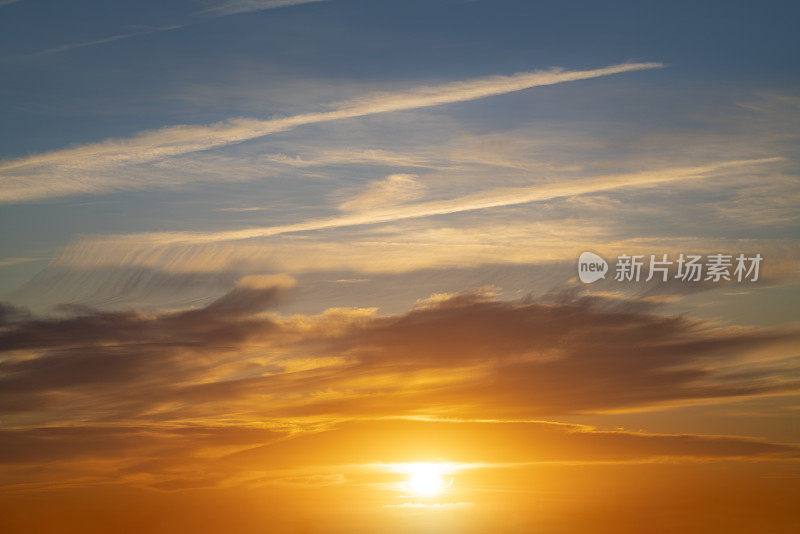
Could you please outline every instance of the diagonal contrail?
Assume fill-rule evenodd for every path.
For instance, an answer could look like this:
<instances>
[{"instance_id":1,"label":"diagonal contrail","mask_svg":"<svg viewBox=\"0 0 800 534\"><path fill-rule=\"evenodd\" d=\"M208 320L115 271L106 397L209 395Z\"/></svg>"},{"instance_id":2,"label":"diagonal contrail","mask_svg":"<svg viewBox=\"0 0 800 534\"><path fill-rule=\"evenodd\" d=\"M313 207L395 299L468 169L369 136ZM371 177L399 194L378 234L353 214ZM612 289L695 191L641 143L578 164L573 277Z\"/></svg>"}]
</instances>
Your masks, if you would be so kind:
<instances>
[{"instance_id":1,"label":"diagonal contrail","mask_svg":"<svg viewBox=\"0 0 800 534\"><path fill-rule=\"evenodd\" d=\"M662 63L626 63L591 70L573 71L558 69L541 70L505 76L493 76L403 91L372 94L341 103L331 110L264 120L241 118L200 126L179 125L141 133L126 139L116 139L0 162L0 202L13 202L55 197L79 193L96 193L119 189L142 187L134 181L123 183L115 180L112 171L123 166L141 164L194 152L217 148L306 125L392 112L417 109L473 100L519 91L530 88L601 77L621 73L663 67Z\"/></svg>"},{"instance_id":2,"label":"diagonal contrail","mask_svg":"<svg viewBox=\"0 0 800 534\"><path fill-rule=\"evenodd\" d=\"M622 174L523 187L496 189L445 200L430 201L390 207L334 217L317 219L293 224L204 233L184 232L147 233L107 236L99 240L143 242L155 244L186 243L207 243L225 241L232 241L292 233L377 224L396 221L518 205L553 199L625 188L638 188L667 183L712 177L723 171L749 166L781 162L785 158L775 157L757 159L724 161L702 166L684 167L675 167L653 171Z\"/></svg>"}]
</instances>

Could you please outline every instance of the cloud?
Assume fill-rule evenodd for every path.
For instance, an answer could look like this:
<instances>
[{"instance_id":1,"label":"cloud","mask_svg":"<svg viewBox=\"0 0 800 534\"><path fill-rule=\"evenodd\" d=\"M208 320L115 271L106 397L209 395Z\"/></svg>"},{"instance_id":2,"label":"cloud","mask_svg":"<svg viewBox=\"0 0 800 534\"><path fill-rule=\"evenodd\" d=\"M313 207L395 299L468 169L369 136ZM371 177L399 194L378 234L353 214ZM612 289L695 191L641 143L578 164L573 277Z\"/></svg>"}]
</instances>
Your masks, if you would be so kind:
<instances>
[{"instance_id":1,"label":"cloud","mask_svg":"<svg viewBox=\"0 0 800 534\"><path fill-rule=\"evenodd\" d=\"M118 235L84 235L67 244L32 281L11 298L39 309L57 302L74 301L103 306L140 305L180 306L222 294L232 280L249 273L288 272L301 276L329 271L337 278L362 278L364 274L407 273L430 269L465 269L490 266L571 262L584 250L593 250L610 259L620 254L758 252L768 258L763 273L775 281L794 280L796 249L788 239L742 239L753 232L748 225L756 218L782 213L778 205L788 205L792 195L786 190L772 200L752 193L749 183L770 184L774 169L787 166L787 160L762 158L680 166L631 164L647 170L616 174L527 169L515 175L508 167L487 169L486 175L458 168L442 173L425 173L414 179L386 179L369 182L360 192L349 179L349 170L327 174L323 192L315 196L329 201L323 205L305 195L295 207L269 201L266 205L267 214L293 223L251 227L254 217L242 217L231 231L137 233ZM716 196L728 197L741 188L751 208L756 200L763 209L733 222L718 215L718 209L731 203ZM502 176L506 183L527 185L485 189L483 176ZM563 282L575 273L567 268L564 276L536 280L554 284ZM460 155L453 155L452 166L463 165ZM525 166L526 160L512 160L508 165ZM336 183L339 174L348 176L348 181ZM425 191L425 199L410 200Z\"/></svg>"},{"instance_id":2,"label":"cloud","mask_svg":"<svg viewBox=\"0 0 800 534\"><path fill-rule=\"evenodd\" d=\"M495 208L513 206L624 188L642 188L668 183L707 178L721 172L742 167L780 162L784 158L761 158L759 159L726 161L693 167L680 167L634 173L596 177L531 186L484 191L457 198L374 208L352 214L285 225L205 233L187 232L172 232L129 234L124 236L107 236L99 239L114 242L128 241L134 243L141 242L159 245L174 243L183 244L241 240L292 233L376 224Z\"/></svg>"},{"instance_id":3,"label":"cloud","mask_svg":"<svg viewBox=\"0 0 800 534\"><path fill-rule=\"evenodd\" d=\"M327 1L328 0L230 0L201 11L197 14L219 17L241 13L268 10L302 4ZM115 35L104 38L82 42L62 45L39 51L33 55L47 55L92 46L98 45L151 33L171 30L181 28L188 24L172 24L149 28L145 30ZM0 6L15 3L21 0L0 0Z\"/></svg>"},{"instance_id":4,"label":"cloud","mask_svg":"<svg viewBox=\"0 0 800 534\"><path fill-rule=\"evenodd\" d=\"M67 44L43 50L37 53L37 55L43 55L61 52L79 48L103 44L127 38L137 34L130 34L120 34L100 39L77 43Z\"/></svg>"},{"instance_id":5,"label":"cloud","mask_svg":"<svg viewBox=\"0 0 800 534\"><path fill-rule=\"evenodd\" d=\"M11 266L29 262L38 261L45 259L46 258L29 258L24 257L20 258L10 258L0 259L0 267Z\"/></svg>"},{"instance_id":6,"label":"cloud","mask_svg":"<svg viewBox=\"0 0 800 534\"><path fill-rule=\"evenodd\" d=\"M525 417L637 409L797 391L800 384L788 346L800 337L794 330L719 327L687 318L651 314L652 302L566 297L550 301L502 301L474 293L437 298L401 315L379 316L368 310L332 310L317 316L262 314L262 310L275 305L291 282L280 278L245 282L204 308L165 313L72 311L76 316L37 319L18 314L0 333L0 345L7 357L0 365L0 412L16 415L87 420L110 418L205 418L211 409L238 413L241 418L349 417L447 414L461 416ZM784 364L775 367L764 355Z\"/></svg>"},{"instance_id":7,"label":"cloud","mask_svg":"<svg viewBox=\"0 0 800 534\"><path fill-rule=\"evenodd\" d=\"M400 204L419 199L425 192L425 186L417 180L419 176L411 174L392 174L381 180L371 182L364 191L340 204L339 208L346 212L361 212L373 209Z\"/></svg>"},{"instance_id":8,"label":"cloud","mask_svg":"<svg viewBox=\"0 0 800 534\"><path fill-rule=\"evenodd\" d=\"M558 295L546 300L499 301L487 293L468 293L430 298L406 313L380 316L373 310L332 309L320 315L282 316L270 311L291 289L295 281L282 276L244 278L231 292L203 308L159 313L94 311L66 307L59 316L39 319L5 304L0 329L0 410L5 428L0 431L0 485L125 484L170 490L248 483L319 487L350 484L349 471L389 462L448 461L490 466L542 463L612 463L710 460L787 460L799 458L796 446L740 437L610 431L532 419L562 414L639 409L795 392L800 388L794 348L800 334L792 329L724 327L689 318L658 315L652 301ZM26 467L48 465L31 476Z\"/></svg>"},{"instance_id":9,"label":"cloud","mask_svg":"<svg viewBox=\"0 0 800 534\"><path fill-rule=\"evenodd\" d=\"M290 283L287 277L277 277L272 282L247 280L227 294L203 308L150 316L132 311L110 313L70 308L64 310L78 315L65 318L34 319L8 306L3 307L2 317L6 326L0 333L4 353L12 355L39 353L37 358L12 357L1 362L0 411L35 410L63 410L65 418L74 408L59 403L65 391L73 391L75 398L92 404L105 398L109 408L113 405L122 410L129 404L151 403L127 386L132 385L169 389L170 380L186 380L203 375L211 369L208 364L183 359L213 353L220 357L246 342L275 330L275 324L267 318L254 319L254 315L276 303ZM226 366L219 360L214 366L220 370ZM164 392L150 391L156 398Z\"/></svg>"},{"instance_id":10,"label":"cloud","mask_svg":"<svg viewBox=\"0 0 800 534\"><path fill-rule=\"evenodd\" d=\"M2 327L26 320L32 319L32 315L26 310L0 301L0 327Z\"/></svg>"},{"instance_id":11,"label":"cloud","mask_svg":"<svg viewBox=\"0 0 800 534\"><path fill-rule=\"evenodd\" d=\"M174 126L152 131L146 131L127 139L112 139L97 143L39 154L0 162L0 202L23 202L76 194L90 194L160 185L156 182L118 179L120 169L166 160L175 156L213 149L306 125L474 100L536 87L662 67L660 63L627 63L597 69L578 71L555 69L519 73L509 76L495 76L409 90L368 95L341 103L330 110L266 120L239 118L203 126Z\"/></svg>"},{"instance_id":12,"label":"cloud","mask_svg":"<svg viewBox=\"0 0 800 534\"><path fill-rule=\"evenodd\" d=\"M731 436L719 436L654 434L625 431L599 431L590 427L539 421L506 422L470 421L414 421L410 420L344 422L326 431L302 433L292 440L276 440L271 443L230 455L222 462L259 469L303 466L309 458L315 458L323 465L362 465L435 460L448 457L449 462L490 466L542 462L602 462L654 460L673 458L697 459L730 458L798 458L800 450L795 446ZM346 444L359 443L354 449Z\"/></svg>"},{"instance_id":13,"label":"cloud","mask_svg":"<svg viewBox=\"0 0 800 534\"><path fill-rule=\"evenodd\" d=\"M154 425L79 425L0 430L0 489L17 489L13 485L41 489L79 482L83 486L117 484L173 491L177 490L238 485L276 485L282 488L312 489L356 484L365 477L385 477L387 469L404 462L445 458L460 471L493 470L536 464L568 464L719 461L791 461L800 458L797 446L741 437L688 434L657 434L619 430L603 431L585 426L538 421L460 421L366 420L341 422L324 429L257 428L232 424ZM29 473L26 467L49 466Z\"/></svg>"},{"instance_id":14,"label":"cloud","mask_svg":"<svg viewBox=\"0 0 800 534\"><path fill-rule=\"evenodd\" d=\"M297 5L327 1L327 0L228 0L206 9L199 13L217 16L223 16L241 13L268 10Z\"/></svg>"},{"instance_id":15,"label":"cloud","mask_svg":"<svg viewBox=\"0 0 800 534\"><path fill-rule=\"evenodd\" d=\"M411 510L434 511L468 510L468 509L474 508L474 503L465 502L445 503L408 503L396 504L391 504L382 506L387 509L404 510L402 511Z\"/></svg>"},{"instance_id":16,"label":"cloud","mask_svg":"<svg viewBox=\"0 0 800 534\"><path fill-rule=\"evenodd\" d=\"M151 33L163 31L167 31L181 28L184 25L166 25L158 27L150 28L145 30L114 35L104 38L82 42L66 44L42 50L32 55L46 55L103 44Z\"/></svg>"},{"instance_id":17,"label":"cloud","mask_svg":"<svg viewBox=\"0 0 800 534\"><path fill-rule=\"evenodd\" d=\"M234 289L203 308L153 315L140 314L134 311L116 312L106 312L67 307L64 311L78 313L75 317L59 318L39 318L28 321L19 320L7 321L13 328L0 333L5 351L52 347L58 349L109 343L119 346L141 342L146 345L162 341L170 345L185 343L200 346L215 339L221 342L241 340L247 332L236 327L226 335L214 327L237 326L236 322L276 304L281 295L293 283L287 276L271 276L266 278L247 277ZM26 317L24 313L10 305L3 305L3 317L15 316ZM37 360L23 360L21 366L38 365ZM262 329L270 322L263 320L258 324Z\"/></svg>"},{"instance_id":18,"label":"cloud","mask_svg":"<svg viewBox=\"0 0 800 534\"><path fill-rule=\"evenodd\" d=\"M753 350L789 343L798 336L797 332L714 328L686 318L653 315L640 311L643 302L621 302L622 308L608 300L583 299L554 302L500 302L470 294L450 297L397 317L378 318L351 329L341 338L330 340L333 351L349 363L339 372L351 378L373 376L368 413L375 415L390 409L396 394L402 394L405 413L495 414L505 418L642 408L654 406L797 390L799 384L796 372L770 378L770 371L754 366L752 380L741 381L725 369ZM360 412L358 395L309 400L289 411L295 414ZM398 391L393 384L418 382L420 386ZM447 378L435 378L446 368Z\"/></svg>"}]
</instances>

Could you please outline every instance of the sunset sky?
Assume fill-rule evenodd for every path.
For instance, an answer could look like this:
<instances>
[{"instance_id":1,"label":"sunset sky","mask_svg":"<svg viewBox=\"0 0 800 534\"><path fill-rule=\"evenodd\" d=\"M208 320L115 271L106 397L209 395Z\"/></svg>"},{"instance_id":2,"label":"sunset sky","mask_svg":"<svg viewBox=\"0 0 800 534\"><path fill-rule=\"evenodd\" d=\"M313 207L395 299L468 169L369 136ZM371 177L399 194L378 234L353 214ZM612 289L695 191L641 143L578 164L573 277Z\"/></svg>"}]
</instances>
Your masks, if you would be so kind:
<instances>
[{"instance_id":1,"label":"sunset sky","mask_svg":"<svg viewBox=\"0 0 800 534\"><path fill-rule=\"evenodd\" d=\"M697 533L797 533L800 526L800 57L800 5L791 1L251 0L100 1L0 0L0 531L11 533ZM608 273L591 284L579 279L579 256L589 251L608 262ZM682 279L678 257L699 256L705 270L698 281ZM706 278L712 255L731 257L730 280ZM640 281L614 276L626 256L643 257ZM738 256L761 259L758 275L736 279ZM672 261L663 274L648 278L651 257Z\"/></svg>"}]
</instances>

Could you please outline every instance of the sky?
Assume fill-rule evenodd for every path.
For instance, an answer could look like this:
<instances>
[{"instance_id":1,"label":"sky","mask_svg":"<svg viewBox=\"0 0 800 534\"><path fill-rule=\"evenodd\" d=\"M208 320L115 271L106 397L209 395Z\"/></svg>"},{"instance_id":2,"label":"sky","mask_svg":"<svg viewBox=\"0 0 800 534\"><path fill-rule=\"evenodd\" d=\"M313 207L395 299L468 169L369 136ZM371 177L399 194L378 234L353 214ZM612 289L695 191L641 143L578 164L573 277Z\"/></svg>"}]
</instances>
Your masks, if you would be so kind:
<instances>
[{"instance_id":1,"label":"sky","mask_svg":"<svg viewBox=\"0 0 800 534\"><path fill-rule=\"evenodd\" d=\"M6 532L389 532L696 533L795 532L800 521L800 306L800 60L796 2L612 2L484 0L182 0L167 2L0 0L0 510ZM581 271L584 251L605 268L594 281ZM695 255L704 270L698 280L683 275L684 261ZM642 277L625 276L625 257L642 259ZM712 276L715 254L729 261L723 278Z\"/></svg>"}]
</instances>

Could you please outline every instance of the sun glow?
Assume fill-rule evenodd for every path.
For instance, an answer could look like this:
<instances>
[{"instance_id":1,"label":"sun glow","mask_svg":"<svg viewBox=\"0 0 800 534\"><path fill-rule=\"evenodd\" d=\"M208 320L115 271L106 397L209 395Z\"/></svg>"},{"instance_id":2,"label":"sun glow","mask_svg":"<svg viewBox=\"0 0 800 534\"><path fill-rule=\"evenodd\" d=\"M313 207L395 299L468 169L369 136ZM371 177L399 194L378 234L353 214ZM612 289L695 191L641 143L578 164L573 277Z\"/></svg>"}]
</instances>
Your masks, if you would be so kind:
<instances>
[{"instance_id":1,"label":"sun glow","mask_svg":"<svg viewBox=\"0 0 800 534\"><path fill-rule=\"evenodd\" d=\"M443 466L433 463L415 463L408 466L409 477L408 482L409 487L413 493L423 496L432 496L441 493L447 484L445 479Z\"/></svg>"}]
</instances>

